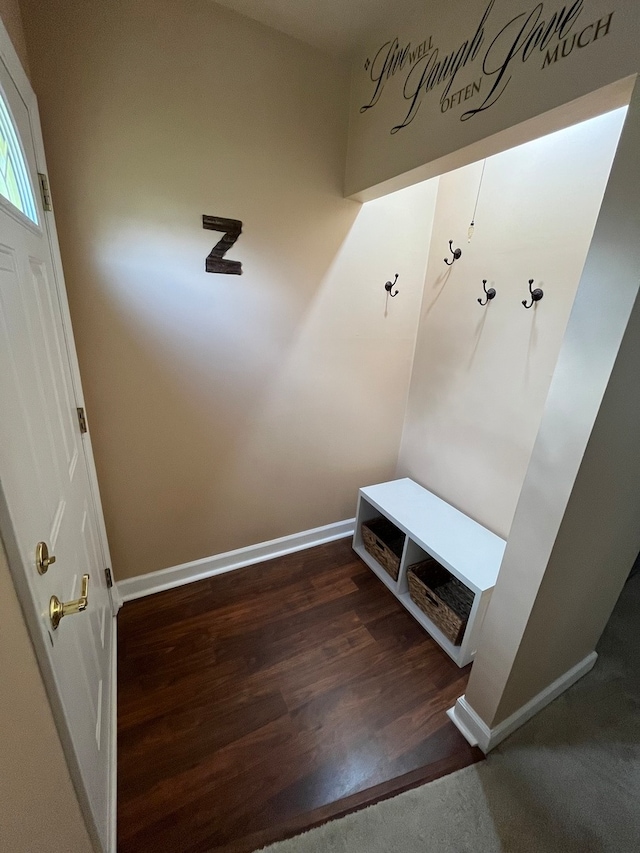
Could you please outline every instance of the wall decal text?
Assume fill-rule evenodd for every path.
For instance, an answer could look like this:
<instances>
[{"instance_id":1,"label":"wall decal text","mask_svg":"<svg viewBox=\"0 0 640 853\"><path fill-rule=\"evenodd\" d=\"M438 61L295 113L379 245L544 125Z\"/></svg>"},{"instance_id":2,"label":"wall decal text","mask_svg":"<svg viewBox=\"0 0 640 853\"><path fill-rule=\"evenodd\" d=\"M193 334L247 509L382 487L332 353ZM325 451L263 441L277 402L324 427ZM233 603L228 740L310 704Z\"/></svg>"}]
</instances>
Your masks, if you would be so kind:
<instances>
[{"instance_id":1,"label":"wall decal text","mask_svg":"<svg viewBox=\"0 0 640 853\"><path fill-rule=\"evenodd\" d=\"M504 93L520 65L538 56L543 69L606 36L611 28L614 12L582 27L578 23L588 0L576 0L552 11L545 2L539 2L531 8L513 17L496 32L491 30L497 0L490 0L474 32L445 55L436 44L432 35L415 45L411 42L401 46L397 37L382 44L371 60L367 58L363 66L373 86L369 101L360 107L360 113L365 113L379 103L388 81L397 75L402 75L403 118L389 130L393 135L413 122L425 97L440 88L440 111L444 113L468 100L476 99L476 106L469 106L460 116L460 121L465 121L495 105ZM462 71L467 67L475 69L474 79L459 89L455 85Z\"/></svg>"}]
</instances>

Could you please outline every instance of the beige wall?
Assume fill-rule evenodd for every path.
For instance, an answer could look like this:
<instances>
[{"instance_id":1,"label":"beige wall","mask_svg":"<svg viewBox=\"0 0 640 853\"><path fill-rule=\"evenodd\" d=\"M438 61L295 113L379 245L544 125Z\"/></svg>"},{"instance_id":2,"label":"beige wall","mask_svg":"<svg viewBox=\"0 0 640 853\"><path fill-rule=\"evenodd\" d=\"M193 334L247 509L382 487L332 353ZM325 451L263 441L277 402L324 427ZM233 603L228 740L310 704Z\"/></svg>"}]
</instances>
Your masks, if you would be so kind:
<instances>
[{"instance_id":1,"label":"beige wall","mask_svg":"<svg viewBox=\"0 0 640 853\"><path fill-rule=\"evenodd\" d=\"M422 309L398 470L399 475L413 478L502 537L507 538L537 432L552 375L602 199L625 114L622 109L488 158L484 172L482 161L441 176ZM532 276L545 293L543 300L528 311L520 303L528 294L528 281ZM463 251L462 257L449 269L444 262L450 237ZM496 298L485 308L478 305L483 279L496 289ZM469 243L466 233L478 198L474 235Z\"/></svg>"},{"instance_id":2,"label":"beige wall","mask_svg":"<svg viewBox=\"0 0 640 853\"><path fill-rule=\"evenodd\" d=\"M14 853L34 853L46 850L52 853L88 853L93 849L87 834L33 650L8 568L5 552L0 541L0 724L1 745L0 762L0 849Z\"/></svg>"},{"instance_id":3,"label":"beige wall","mask_svg":"<svg viewBox=\"0 0 640 853\"><path fill-rule=\"evenodd\" d=\"M203 0L117 2L24 0L23 13L42 121L55 209L103 501L116 578L128 577L352 517L359 485L391 478L396 463L431 222L433 188L416 188L367 210L342 197L349 79L348 68L300 43ZM201 228L203 213L241 219L245 230L229 256L243 261L242 277L205 274L203 260L219 237ZM401 295L385 307L384 282L399 271Z\"/></svg>"},{"instance_id":4,"label":"beige wall","mask_svg":"<svg viewBox=\"0 0 640 853\"><path fill-rule=\"evenodd\" d=\"M640 433L640 395L636 392L640 370L640 300L637 299L565 514L529 621L514 662L513 670L496 714L497 722L507 717L548 684L554 674L561 675L594 650L640 549L640 455L638 444Z\"/></svg>"},{"instance_id":5,"label":"beige wall","mask_svg":"<svg viewBox=\"0 0 640 853\"><path fill-rule=\"evenodd\" d=\"M637 317L631 313L637 299L640 262L640 189L637 179L637 153L640 142L640 91L636 85L544 409L543 415L515 515L500 574L485 619L482 635L466 693L467 701L489 726L498 724L592 652L640 545L637 514L640 475L637 449L638 409L637 384Z\"/></svg>"},{"instance_id":6,"label":"beige wall","mask_svg":"<svg viewBox=\"0 0 640 853\"><path fill-rule=\"evenodd\" d=\"M29 65L24 32L21 15L20 6L17 0L0 0L0 17L11 39L13 45L25 71L29 76Z\"/></svg>"}]
</instances>

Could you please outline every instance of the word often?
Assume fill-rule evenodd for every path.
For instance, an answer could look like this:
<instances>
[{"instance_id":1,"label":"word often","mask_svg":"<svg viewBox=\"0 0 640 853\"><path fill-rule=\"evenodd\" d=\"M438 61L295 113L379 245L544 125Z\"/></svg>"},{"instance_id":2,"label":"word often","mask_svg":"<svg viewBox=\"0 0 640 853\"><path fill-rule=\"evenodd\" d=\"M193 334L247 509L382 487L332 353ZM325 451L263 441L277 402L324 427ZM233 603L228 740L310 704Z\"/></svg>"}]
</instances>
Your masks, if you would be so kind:
<instances>
[{"instance_id":1,"label":"word often","mask_svg":"<svg viewBox=\"0 0 640 853\"><path fill-rule=\"evenodd\" d=\"M476 94L480 94L483 77L476 82L474 82L466 86L449 96L441 100L441 112L447 112L450 108L470 99Z\"/></svg>"}]
</instances>

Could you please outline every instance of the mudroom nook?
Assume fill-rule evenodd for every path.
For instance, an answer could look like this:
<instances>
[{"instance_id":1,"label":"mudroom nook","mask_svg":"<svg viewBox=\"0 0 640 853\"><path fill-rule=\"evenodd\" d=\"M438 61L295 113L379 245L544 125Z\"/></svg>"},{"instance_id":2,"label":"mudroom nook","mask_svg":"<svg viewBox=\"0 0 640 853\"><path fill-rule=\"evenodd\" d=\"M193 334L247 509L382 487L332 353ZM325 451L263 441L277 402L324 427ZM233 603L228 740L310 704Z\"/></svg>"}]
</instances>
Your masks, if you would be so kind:
<instances>
[{"instance_id":1,"label":"mudroom nook","mask_svg":"<svg viewBox=\"0 0 640 853\"><path fill-rule=\"evenodd\" d=\"M206 798L218 802L200 831L221 849L248 850L270 837L272 821L285 836L327 818L337 809L358 807L396 790L480 760L477 742L458 703L465 690L509 538L511 527L628 108L621 107L365 204L361 214L371 230L388 221L384 210L411 208L422 227L422 266L414 255L408 268L396 257L397 276L369 291L369 322L404 323L414 332L413 361L408 365L402 428L398 435L396 479L362 486L352 505L356 520L344 529L331 525L309 533L325 545L298 552L295 540L281 539L254 553L228 552L217 562L155 573L156 590L176 585L184 570L214 576L183 588L142 599L138 579L120 584L127 601L120 617L122 850L152 850L160 832L179 846L180 824L168 828L152 814L144 828L138 821L152 780L161 778L181 750L166 738L162 708L184 727L190 749L204 748L210 765ZM174 666L184 667L179 683L200 684L210 642L213 655L206 666L210 686L197 703L200 724L184 713L172 686ZM257 801L247 802L245 794L258 767L264 775L276 742L288 765L262 776ZM222 771L228 754L252 769L231 786ZM203 741L197 729L226 712L235 717ZM138 738L140 714L148 716L148 750ZM452 739L451 718L474 748ZM156 704L145 709L141 683L149 685ZM158 737L167 751L160 762L152 760ZM228 569L267 560L273 553L286 555L233 573ZM417 307L414 316L401 315L404 300Z\"/></svg>"},{"instance_id":2,"label":"mudroom nook","mask_svg":"<svg viewBox=\"0 0 640 853\"><path fill-rule=\"evenodd\" d=\"M640 547L636 508L640 485L637 402L640 235L638 39L640 6L630 0L524 4L522 0L398 1L180 0L0 0L0 363L0 500L1 676L11 703L0 703L6 807L0 811L0 837L16 853L48 846L80 853L243 853L343 849L376 853L398 846L457 851L479 830L479 852L553 833L551 845L624 849L620 836L637 837L633 794L637 723L627 712L638 694L619 638L632 636L631 597L620 594ZM605 826L595 805L621 742L625 749L624 784L606 792L617 825ZM574 793L565 785L587 754L593 763ZM620 595L614 632L602 634Z\"/></svg>"}]
</instances>

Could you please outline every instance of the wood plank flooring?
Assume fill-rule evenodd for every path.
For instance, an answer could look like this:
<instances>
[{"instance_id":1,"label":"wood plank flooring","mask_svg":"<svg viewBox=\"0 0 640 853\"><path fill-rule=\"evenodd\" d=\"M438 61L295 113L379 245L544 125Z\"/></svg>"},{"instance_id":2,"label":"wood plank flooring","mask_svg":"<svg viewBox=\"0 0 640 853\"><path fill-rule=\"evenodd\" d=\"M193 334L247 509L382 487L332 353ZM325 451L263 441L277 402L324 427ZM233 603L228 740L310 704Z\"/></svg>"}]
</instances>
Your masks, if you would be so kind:
<instances>
[{"instance_id":1,"label":"wood plank flooring","mask_svg":"<svg viewBox=\"0 0 640 853\"><path fill-rule=\"evenodd\" d=\"M480 760L483 754L469 746L444 713L465 690L469 668L458 669L351 550L351 540L340 541L128 603L118 616L118 853L248 853L268 843Z\"/></svg>"}]
</instances>

